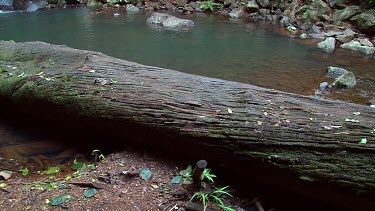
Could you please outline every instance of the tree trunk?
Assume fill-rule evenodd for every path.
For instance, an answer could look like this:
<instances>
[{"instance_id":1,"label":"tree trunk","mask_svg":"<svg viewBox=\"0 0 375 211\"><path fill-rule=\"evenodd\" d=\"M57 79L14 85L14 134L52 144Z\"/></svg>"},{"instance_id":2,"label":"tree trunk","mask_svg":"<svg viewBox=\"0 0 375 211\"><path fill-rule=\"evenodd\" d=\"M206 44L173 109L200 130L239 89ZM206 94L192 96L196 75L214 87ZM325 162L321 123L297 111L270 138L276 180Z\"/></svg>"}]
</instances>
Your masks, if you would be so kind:
<instances>
[{"instance_id":1,"label":"tree trunk","mask_svg":"<svg viewBox=\"0 0 375 211\"><path fill-rule=\"evenodd\" d=\"M101 127L98 131L120 137L132 137L146 144L184 152L208 160L209 165L215 163L233 173L234 178L248 169L267 169L249 173L258 179L291 189L306 186L329 191L331 190L360 191L367 197L374 197L375 189L375 135L375 108L343 102L319 99L233 82L193 75L156 67L147 66L113 58L97 52L83 51L61 46L51 45L39 42L19 43L0 41L0 98L2 105L12 106L15 111L27 113L50 120L67 121L77 120L82 126L90 124ZM271 170L278 173L258 175ZM367 144L358 143L366 137ZM76 119L85 119L93 122L83 122ZM285 180L293 181L293 185Z\"/></svg>"}]
</instances>

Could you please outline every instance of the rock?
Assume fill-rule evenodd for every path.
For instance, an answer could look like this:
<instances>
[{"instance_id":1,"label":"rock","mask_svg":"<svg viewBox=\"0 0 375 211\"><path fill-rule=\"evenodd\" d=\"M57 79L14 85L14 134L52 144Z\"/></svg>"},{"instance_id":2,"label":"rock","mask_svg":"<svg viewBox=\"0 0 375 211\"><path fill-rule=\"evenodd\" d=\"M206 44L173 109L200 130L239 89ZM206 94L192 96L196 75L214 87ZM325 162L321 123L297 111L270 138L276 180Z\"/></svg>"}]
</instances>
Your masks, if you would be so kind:
<instances>
[{"instance_id":1,"label":"rock","mask_svg":"<svg viewBox=\"0 0 375 211\"><path fill-rule=\"evenodd\" d=\"M371 9L367 11L357 15L351 18L350 21L357 29L363 33L365 33L371 35L375 35L375 9Z\"/></svg>"},{"instance_id":2,"label":"rock","mask_svg":"<svg viewBox=\"0 0 375 211\"><path fill-rule=\"evenodd\" d=\"M346 72L340 76L337 77L331 85L332 87L343 88L351 88L355 86L356 84L356 80L355 76L352 72L348 71Z\"/></svg>"},{"instance_id":3,"label":"rock","mask_svg":"<svg viewBox=\"0 0 375 211\"><path fill-rule=\"evenodd\" d=\"M163 13L158 13L154 12L151 16L151 17L147 19L146 23L148 24L152 24L161 25L168 28L181 28L190 27L194 26L194 22L190 20L185 19L181 19L171 15Z\"/></svg>"},{"instance_id":4,"label":"rock","mask_svg":"<svg viewBox=\"0 0 375 211\"><path fill-rule=\"evenodd\" d=\"M342 75L347 72L348 72L348 71L342 68L338 67L329 66L327 67L328 75L326 76L330 77L335 78Z\"/></svg>"},{"instance_id":5,"label":"rock","mask_svg":"<svg viewBox=\"0 0 375 211\"><path fill-rule=\"evenodd\" d=\"M326 52L328 53L332 53L334 51L336 42L335 38L331 37L326 38L324 41L318 43L317 46L317 47L322 49Z\"/></svg>"},{"instance_id":6,"label":"rock","mask_svg":"<svg viewBox=\"0 0 375 211\"><path fill-rule=\"evenodd\" d=\"M336 31L330 30L326 32L325 35L327 37L335 37L339 35L342 35L344 33L341 31Z\"/></svg>"},{"instance_id":7,"label":"rock","mask_svg":"<svg viewBox=\"0 0 375 211\"><path fill-rule=\"evenodd\" d=\"M353 16L358 14L361 13L362 10L361 9L359 6L349 6L342 10L336 10L333 15L333 21L336 23L340 23L340 22L348 20L353 17Z\"/></svg>"},{"instance_id":8,"label":"rock","mask_svg":"<svg viewBox=\"0 0 375 211\"><path fill-rule=\"evenodd\" d=\"M139 12L141 10L135 6L131 4L127 4L126 7L126 11L129 12L134 12L132 13L136 12Z\"/></svg>"},{"instance_id":9,"label":"rock","mask_svg":"<svg viewBox=\"0 0 375 211\"><path fill-rule=\"evenodd\" d=\"M300 35L300 38L303 39L307 39L307 34L304 33Z\"/></svg>"},{"instance_id":10,"label":"rock","mask_svg":"<svg viewBox=\"0 0 375 211\"><path fill-rule=\"evenodd\" d=\"M252 0L248 2L246 6L246 9L251 13L260 11L259 10L259 6L256 2L255 0Z\"/></svg>"},{"instance_id":11,"label":"rock","mask_svg":"<svg viewBox=\"0 0 375 211\"><path fill-rule=\"evenodd\" d=\"M87 6L92 7L101 7L103 4L97 0L88 0Z\"/></svg>"},{"instance_id":12,"label":"rock","mask_svg":"<svg viewBox=\"0 0 375 211\"><path fill-rule=\"evenodd\" d=\"M230 17L233 18L240 18L244 16L244 7L240 7L233 9L229 14Z\"/></svg>"},{"instance_id":13,"label":"rock","mask_svg":"<svg viewBox=\"0 0 375 211\"><path fill-rule=\"evenodd\" d=\"M297 32L297 28L291 25L287 27L287 30L293 34L295 34Z\"/></svg>"},{"instance_id":14,"label":"rock","mask_svg":"<svg viewBox=\"0 0 375 211\"><path fill-rule=\"evenodd\" d=\"M261 7L266 8L270 6L271 4L270 0L257 0L257 2Z\"/></svg>"},{"instance_id":15,"label":"rock","mask_svg":"<svg viewBox=\"0 0 375 211\"><path fill-rule=\"evenodd\" d=\"M336 40L340 42L341 43L345 43L349 42L354 39L354 35L348 35L342 34L344 35L338 35L336 38Z\"/></svg>"},{"instance_id":16,"label":"rock","mask_svg":"<svg viewBox=\"0 0 375 211\"><path fill-rule=\"evenodd\" d=\"M352 30L348 28L343 31L343 35L357 35L357 33Z\"/></svg>"},{"instance_id":17,"label":"rock","mask_svg":"<svg viewBox=\"0 0 375 211\"><path fill-rule=\"evenodd\" d=\"M327 82L322 82L321 84L320 82L319 89L319 90L323 91L327 89L329 85Z\"/></svg>"},{"instance_id":18,"label":"rock","mask_svg":"<svg viewBox=\"0 0 375 211\"><path fill-rule=\"evenodd\" d=\"M353 41L346 43L342 44L341 47L341 48L348 49L361 52L362 53L368 55L374 54L375 50L375 47L362 46L360 43L361 42L355 41L353 39Z\"/></svg>"},{"instance_id":19,"label":"rock","mask_svg":"<svg viewBox=\"0 0 375 211\"><path fill-rule=\"evenodd\" d=\"M270 14L270 10L268 9L259 9L259 13L263 16L265 17Z\"/></svg>"},{"instance_id":20,"label":"rock","mask_svg":"<svg viewBox=\"0 0 375 211\"><path fill-rule=\"evenodd\" d=\"M282 16L284 17L280 20L280 24L284 27L287 27L291 25L289 21L290 20L288 16Z\"/></svg>"},{"instance_id":21,"label":"rock","mask_svg":"<svg viewBox=\"0 0 375 211\"><path fill-rule=\"evenodd\" d=\"M314 24L311 28L311 33L320 34L322 32L321 28L315 25Z\"/></svg>"},{"instance_id":22,"label":"rock","mask_svg":"<svg viewBox=\"0 0 375 211\"><path fill-rule=\"evenodd\" d=\"M302 19L306 21L313 22L315 22L322 18L322 15L326 14L328 15L329 14L331 10L330 8L324 1L320 0L308 0L310 1L306 1L306 4L298 9L297 13L295 14L300 14Z\"/></svg>"},{"instance_id":23,"label":"rock","mask_svg":"<svg viewBox=\"0 0 375 211\"><path fill-rule=\"evenodd\" d=\"M179 6L184 7L188 2L188 0L176 0L176 5Z\"/></svg>"},{"instance_id":24,"label":"rock","mask_svg":"<svg viewBox=\"0 0 375 211\"><path fill-rule=\"evenodd\" d=\"M28 7L29 1L30 0L13 0L13 4L12 5L14 10L19 10L26 11Z\"/></svg>"},{"instance_id":25,"label":"rock","mask_svg":"<svg viewBox=\"0 0 375 211\"><path fill-rule=\"evenodd\" d=\"M368 38L358 38L357 40L359 41L361 45L370 47L374 47L373 42L372 44Z\"/></svg>"}]
</instances>

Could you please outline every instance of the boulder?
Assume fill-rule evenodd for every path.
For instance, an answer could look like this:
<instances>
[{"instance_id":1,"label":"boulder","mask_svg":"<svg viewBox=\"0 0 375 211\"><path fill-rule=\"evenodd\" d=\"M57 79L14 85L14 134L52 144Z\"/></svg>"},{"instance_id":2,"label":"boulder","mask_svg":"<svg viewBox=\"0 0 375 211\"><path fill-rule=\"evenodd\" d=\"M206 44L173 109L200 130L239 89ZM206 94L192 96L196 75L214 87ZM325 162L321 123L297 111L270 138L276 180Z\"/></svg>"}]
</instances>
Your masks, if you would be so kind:
<instances>
[{"instance_id":1,"label":"boulder","mask_svg":"<svg viewBox=\"0 0 375 211\"><path fill-rule=\"evenodd\" d=\"M257 2L261 7L266 8L270 6L271 4L270 0L257 0Z\"/></svg>"},{"instance_id":2,"label":"boulder","mask_svg":"<svg viewBox=\"0 0 375 211\"><path fill-rule=\"evenodd\" d=\"M322 49L326 52L328 53L332 53L334 51L336 42L335 38L331 37L326 38L324 41L318 43L317 46L317 47Z\"/></svg>"},{"instance_id":3,"label":"boulder","mask_svg":"<svg viewBox=\"0 0 375 211\"><path fill-rule=\"evenodd\" d=\"M244 7L240 7L233 9L229 14L230 17L233 18L240 18L244 16Z\"/></svg>"},{"instance_id":4,"label":"boulder","mask_svg":"<svg viewBox=\"0 0 375 211\"><path fill-rule=\"evenodd\" d=\"M327 67L328 75L326 76L330 77L335 78L340 76L349 71L346 71L348 70L338 67L329 66Z\"/></svg>"},{"instance_id":5,"label":"boulder","mask_svg":"<svg viewBox=\"0 0 375 211\"><path fill-rule=\"evenodd\" d=\"M159 13L155 12L151 15L151 17L147 19L146 23L149 24L161 25L168 28L181 28L190 27L194 26L194 22L190 20L185 19L181 19L171 15L163 13Z\"/></svg>"},{"instance_id":6,"label":"boulder","mask_svg":"<svg viewBox=\"0 0 375 211\"><path fill-rule=\"evenodd\" d=\"M331 87L344 88L351 88L355 86L356 84L356 80L355 76L352 72L348 71L346 72L340 76L337 77L331 85Z\"/></svg>"},{"instance_id":7,"label":"boulder","mask_svg":"<svg viewBox=\"0 0 375 211\"><path fill-rule=\"evenodd\" d=\"M259 10L259 6L256 2L255 0L252 0L248 2L246 6L246 9L251 13L260 11Z\"/></svg>"},{"instance_id":8,"label":"boulder","mask_svg":"<svg viewBox=\"0 0 375 211\"><path fill-rule=\"evenodd\" d=\"M372 9L357 15L351 18L350 21L357 29L363 33L365 33L371 35L375 35L375 9Z\"/></svg>"},{"instance_id":9,"label":"boulder","mask_svg":"<svg viewBox=\"0 0 375 211\"><path fill-rule=\"evenodd\" d=\"M341 48L348 49L361 52L362 53L368 55L374 54L375 50L375 47L363 46L362 46L360 42L356 41L353 40L353 41L346 43L342 44L341 47Z\"/></svg>"},{"instance_id":10,"label":"boulder","mask_svg":"<svg viewBox=\"0 0 375 211\"><path fill-rule=\"evenodd\" d=\"M101 7L103 4L97 0L88 0L87 6L92 7Z\"/></svg>"},{"instance_id":11,"label":"boulder","mask_svg":"<svg viewBox=\"0 0 375 211\"><path fill-rule=\"evenodd\" d=\"M370 42L371 41L367 38L358 38L358 42L359 41L361 45L370 47L374 47L374 44Z\"/></svg>"},{"instance_id":12,"label":"boulder","mask_svg":"<svg viewBox=\"0 0 375 211\"><path fill-rule=\"evenodd\" d=\"M361 8L358 6L349 6L342 10L336 10L333 15L333 21L338 24L339 23L343 21L349 20L351 18L355 15L356 15L362 12Z\"/></svg>"},{"instance_id":13,"label":"boulder","mask_svg":"<svg viewBox=\"0 0 375 211\"><path fill-rule=\"evenodd\" d=\"M129 12L139 12L140 10L140 9L132 4L127 4L126 7L126 11Z\"/></svg>"}]
</instances>

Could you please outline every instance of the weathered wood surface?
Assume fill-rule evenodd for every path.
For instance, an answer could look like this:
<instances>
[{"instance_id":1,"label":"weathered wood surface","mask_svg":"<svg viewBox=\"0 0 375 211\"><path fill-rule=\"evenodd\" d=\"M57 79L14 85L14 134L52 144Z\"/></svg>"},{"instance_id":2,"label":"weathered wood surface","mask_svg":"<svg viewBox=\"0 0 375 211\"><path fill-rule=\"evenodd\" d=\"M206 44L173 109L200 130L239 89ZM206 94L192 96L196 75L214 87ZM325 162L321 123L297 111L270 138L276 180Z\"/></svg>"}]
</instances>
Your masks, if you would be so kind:
<instances>
[{"instance_id":1,"label":"weathered wood surface","mask_svg":"<svg viewBox=\"0 0 375 211\"><path fill-rule=\"evenodd\" d=\"M160 140L154 145L167 146L175 142L175 146L194 146L197 154L215 157L224 165L231 165L237 161L244 164L263 166L285 169L305 182L322 182L331 186L364 191L373 194L375 190L375 134L375 109L367 106L319 99L267 89L245 84L198 76L161 68L142 65L114 58L95 52L76 50L68 47L51 45L39 42L17 43L1 41L0 46L0 94L2 103L10 103L17 110L31 113L36 112L52 119L72 117L81 117L114 123L115 129L127 124L131 129L118 131L118 135L123 135L135 128L141 127L144 132L154 134L165 133L166 141ZM367 144L359 144L362 138L367 138ZM346 118L357 120L359 122L346 122ZM278 174L266 176L277 178ZM352 114L360 111L359 115ZM136 125L133 129L129 125ZM156 140L147 140L151 143Z\"/></svg>"}]
</instances>

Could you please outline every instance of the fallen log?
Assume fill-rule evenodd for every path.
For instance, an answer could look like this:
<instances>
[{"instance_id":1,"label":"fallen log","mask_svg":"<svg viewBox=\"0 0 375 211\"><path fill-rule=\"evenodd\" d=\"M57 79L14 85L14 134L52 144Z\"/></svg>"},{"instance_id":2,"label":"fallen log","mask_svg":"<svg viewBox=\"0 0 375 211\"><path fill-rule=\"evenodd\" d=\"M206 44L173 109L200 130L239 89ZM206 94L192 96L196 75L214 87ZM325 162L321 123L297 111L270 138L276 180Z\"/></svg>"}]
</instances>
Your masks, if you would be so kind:
<instances>
[{"instance_id":1,"label":"fallen log","mask_svg":"<svg viewBox=\"0 0 375 211\"><path fill-rule=\"evenodd\" d=\"M147 66L114 58L100 53L80 50L38 42L16 43L8 41L0 41L0 99L1 105L18 112L51 121L66 121L70 123L74 121L81 127L90 126L93 132L108 134L122 138L127 141L140 142L147 145L162 147L203 158L210 164L216 163L224 169L230 169L234 178L247 169L258 169L250 174L256 178L282 187L301 191L301 187L314 188L328 192L333 191L338 196L343 190L352 193L360 191L363 197L360 204L374 205L373 199L375 195L375 134L375 109L367 106L335 101L318 99L240 83L193 75L156 67ZM310 191L318 197L326 197L320 192ZM271 168L273 173L266 173Z\"/></svg>"}]
</instances>

